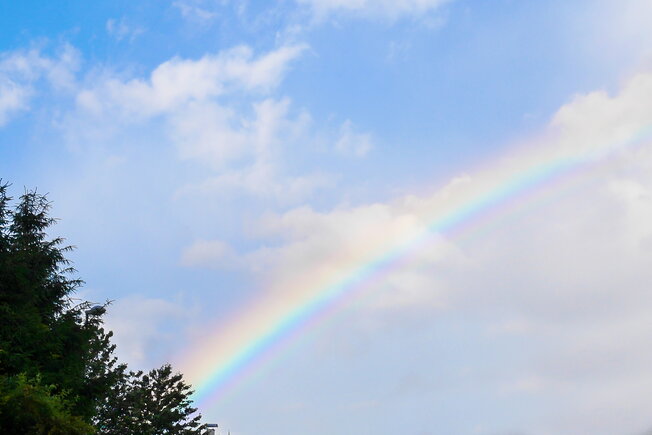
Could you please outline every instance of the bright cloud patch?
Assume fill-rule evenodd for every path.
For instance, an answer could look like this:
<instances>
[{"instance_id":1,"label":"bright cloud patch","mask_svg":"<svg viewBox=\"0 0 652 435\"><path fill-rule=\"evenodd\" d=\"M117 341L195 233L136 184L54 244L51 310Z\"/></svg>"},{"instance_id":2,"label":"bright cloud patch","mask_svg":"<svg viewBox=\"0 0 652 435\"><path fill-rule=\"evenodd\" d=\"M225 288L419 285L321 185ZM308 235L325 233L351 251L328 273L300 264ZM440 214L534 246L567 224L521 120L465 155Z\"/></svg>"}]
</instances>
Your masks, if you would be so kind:
<instances>
[{"instance_id":1,"label":"bright cloud patch","mask_svg":"<svg viewBox=\"0 0 652 435\"><path fill-rule=\"evenodd\" d=\"M213 55L207 55L197 60L173 59L156 67L147 79L136 78L127 80L108 75L97 84L78 93L77 101L83 125L96 124L98 129L109 134L114 131L163 121L166 138L178 148L181 159L192 160L213 170L216 174L201 181L180 187L179 193L215 194L236 190L288 199L302 197L316 188L330 183L327 177L318 174L289 176L283 173L280 151L299 144L305 138L312 118L304 111L292 110L289 98L275 98L269 97L287 71L289 63L304 51L305 45L283 47L256 57L250 48L242 46ZM70 122L69 130L77 134L82 131L78 118Z\"/></svg>"},{"instance_id":2,"label":"bright cloud patch","mask_svg":"<svg viewBox=\"0 0 652 435\"><path fill-rule=\"evenodd\" d=\"M303 50L302 46L284 47L254 59L252 50L244 45L215 55L208 55L198 60L173 59L158 66L151 74L148 80L136 79L125 81L110 77L99 86L79 93L78 101L81 107L95 112L114 107L126 116L149 117L177 110L187 103L195 101L205 101L222 95L228 92L242 91L247 92L255 91L264 92L278 84L287 68L288 62L297 57Z\"/></svg>"}]
</instances>

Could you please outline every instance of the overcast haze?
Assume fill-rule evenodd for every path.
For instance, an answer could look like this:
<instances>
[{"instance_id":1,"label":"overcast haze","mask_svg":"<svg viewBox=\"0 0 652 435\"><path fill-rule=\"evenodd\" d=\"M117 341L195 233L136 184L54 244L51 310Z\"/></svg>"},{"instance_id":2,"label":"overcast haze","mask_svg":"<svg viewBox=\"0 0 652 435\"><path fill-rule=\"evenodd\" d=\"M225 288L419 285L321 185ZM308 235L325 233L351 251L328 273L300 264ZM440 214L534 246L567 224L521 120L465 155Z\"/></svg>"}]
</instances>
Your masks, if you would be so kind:
<instances>
[{"instance_id":1,"label":"overcast haze","mask_svg":"<svg viewBox=\"0 0 652 435\"><path fill-rule=\"evenodd\" d=\"M49 193L53 215L61 219L54 232L78 248L70 255L86 284L77 296L93 301L115 300L106 314L121 358L135 368L149 368L170 362L199 387L236 351L253 343L275 318L283 318L342 278L363 276L323 313L282 336L273 352L264 351L229 377L229 388L209 387L199 405L205 420L234 435L374 434L549 435L639 435L652 428L652 37L652 6L648 0L314 0L244 1L216 0L0 2L0 175L17 197L26 187ZM440 231L432 223L505 185L520 187L460 220L453 231ZM360 272L416 235L421 242L368 276ZM546 166L537 182L522 181Z\"/></svg>"}]
</instances>

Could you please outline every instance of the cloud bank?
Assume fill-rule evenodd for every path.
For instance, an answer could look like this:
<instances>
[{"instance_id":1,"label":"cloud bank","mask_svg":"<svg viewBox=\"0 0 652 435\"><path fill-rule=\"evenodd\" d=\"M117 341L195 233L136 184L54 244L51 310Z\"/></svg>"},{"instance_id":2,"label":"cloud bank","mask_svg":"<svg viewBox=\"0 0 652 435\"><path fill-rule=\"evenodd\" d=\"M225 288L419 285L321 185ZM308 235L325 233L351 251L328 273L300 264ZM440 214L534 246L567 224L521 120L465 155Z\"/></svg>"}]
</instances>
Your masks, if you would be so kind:
<instances>
[{"instance_id":1,"label":"cloud bank","mask_svg":"<svg viewBox=\"0 0 652 435\"><path fill-rule=\"evenodd\" d=\"M358 306L363 317L373 317L382 324L400 323L405 313L439 313L480 319L488 336L519 336L533 344L529 363L502 381L502 394L544 398L550 403L540 421L530 423L542 433L570 434L577 433L636 433L652 423L643 408L651 399L652 377L647 370L652 360L647 344L652 337L648 319L652 316L652 297L647 284L652 281L652 170L652 74L644 73L631 78L614 97L602 91L577 96L557 111L544 132L492 164L460 176L428 196L405 196L390 202L340 207L323 213L306 206L266 216L251 230L266 246L240 255L240 263L259 276L272 301L312 297L304 292L319 291L314 285L346 274L426 228L433 217L460 206L488 185L493 185L535 162L580 155L586 161L569 175L546 184L491 214L474 230L461 238L445 233L434 235L428 243L402 260L403 266L372 285ZM220 253L227 250L221 242L203 242L192 249L194 263L222 262L223 256L199 247L218 246Z\"/></svg>"}]
</instances>

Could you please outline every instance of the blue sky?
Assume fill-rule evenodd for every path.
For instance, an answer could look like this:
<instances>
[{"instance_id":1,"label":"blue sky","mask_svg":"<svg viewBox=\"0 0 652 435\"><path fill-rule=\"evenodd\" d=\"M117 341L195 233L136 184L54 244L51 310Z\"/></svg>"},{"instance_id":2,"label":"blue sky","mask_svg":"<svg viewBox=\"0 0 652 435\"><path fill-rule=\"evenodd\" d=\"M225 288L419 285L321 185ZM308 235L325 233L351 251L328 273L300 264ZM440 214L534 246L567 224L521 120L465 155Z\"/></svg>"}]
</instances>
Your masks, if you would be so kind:
<instances>
[{"instance_id":1,"label":"blue sky","mask_svg":"<svg viewBox=\"0 0 652 435\"><path fill-rule=\"evenodd\" d=\"M171 361L195 384L205 379L195 362L214 367L231 350L220 339L239 340L255 304L270 299L281 312L333 277L347 274L423 230L440 214L468 203L491 187L531 169L570 155L579 162L569 175L550 179L468 220L478 228L466 238L444 233L402 259L399 266L362 286L361 297L343 304L229 392L201 408L204 417L236 435L357 433L460 434L638 434L652 427L646 404L652 390L648 284L652 234L652 145L647 135L652 118L652 39L647 29L652 10L646 0L603 1L283 0L279 1L180 0L174 1L4 2L0 24L0 175L18 196L24 187L50 193L59 233L78 249L71 255L86 285L78 296L95 301L114 300L106 320L114 331L120 357L139 369Z\"/></svg>"}]
</instances>

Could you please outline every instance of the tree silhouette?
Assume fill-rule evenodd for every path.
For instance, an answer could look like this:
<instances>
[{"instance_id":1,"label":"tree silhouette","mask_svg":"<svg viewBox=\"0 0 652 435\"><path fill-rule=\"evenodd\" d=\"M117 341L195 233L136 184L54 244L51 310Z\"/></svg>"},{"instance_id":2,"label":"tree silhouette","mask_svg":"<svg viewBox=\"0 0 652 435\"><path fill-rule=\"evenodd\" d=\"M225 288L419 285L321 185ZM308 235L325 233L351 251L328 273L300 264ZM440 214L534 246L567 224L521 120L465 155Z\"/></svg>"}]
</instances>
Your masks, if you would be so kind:
<instances>
[{"instance_id":1,"label":"tree silhouette","mask_svg":"<svg viewBox=\"0 0 652 435\"><path fill-rule=\"evenodd\" d=\"M129 433L147 435L170 434L189 435L202 433L206 426L199 424L201 417L192 406L190 398L192 388L184 382L181 374L173 373L171 365L167 364L158 369L154 369L145 374L141 371L128 373L120 381L99 414L100 418L96 425L103 434L114 435Z\"/></svg>"},{"instance_id":2,"label":"tree silhouette","mask_svg":"<svg viewBox=\"0 0 652 435\"><path fill-rule=\"evenodd\" d=\"M12 199L7 194L8 185L0 182L0 433L72 434L93 433L92 424L104 434L200 434L203 428L190 401L191 390L179 374L173 374L169 364L146 374L127 372L127 365L119 363L114 355L115 345L111 343L112 332L103 328L101 315L104 310L94 310L94 315L88 315L92 304L75 300L71 297L83 282L70 276L76 273L65 256L73 247L65 245L62 238L48 238L48 230L57 221L49 216L50 203L45 196L33 191L27 191L20 197L16 206L11 208Z\"/></svg>"}]
</instances>

